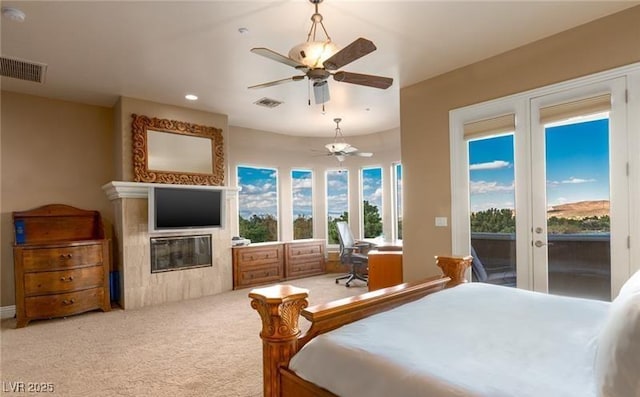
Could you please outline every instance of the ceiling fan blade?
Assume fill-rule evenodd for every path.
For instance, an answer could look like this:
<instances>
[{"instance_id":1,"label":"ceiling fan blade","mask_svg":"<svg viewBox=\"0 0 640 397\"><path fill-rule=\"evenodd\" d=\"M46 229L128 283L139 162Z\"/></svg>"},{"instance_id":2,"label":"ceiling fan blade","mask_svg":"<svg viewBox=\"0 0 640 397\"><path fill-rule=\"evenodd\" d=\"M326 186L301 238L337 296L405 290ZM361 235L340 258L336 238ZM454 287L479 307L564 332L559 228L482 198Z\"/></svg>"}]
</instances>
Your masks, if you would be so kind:
<instances>
[{"instance_id":1,"label":"ceiling fan blade","mask_svg":"<svg viewBox=\"0 0 640 397\"><path fill-rule=\"evenodd\" d=\"M352 154L361 157L372 157L373 153L369 152L357 152Z\"/></svg>"},{"instance_id":2,"label":"ceiling fan blade","mask_svg":"<svg viewBox=\"0 0 640 397\"><path fill-rule=\"evenodd\" d=\"M358 38L350 44L323 62L323 67L328 70L336 70L376 50L374 43L367 39L363 38Z\"/></svg>"},{"instance_id":3,"label":"ceiling fan blade","mask_svg":"<svg viewBox=\"0 0 640 397\"><path fill-rule=\"evenodd\" d=\"M326 80L322 81L313 83L314 98L316 104L322 104L328 102L330 99L328 84Z\"/></svg>"},{"instance_id":4,"label":"ceiling fan blade","mask_svg":"<svg viewBox=\"0 0 640 397\"><path fill-rule=\"evenodd\" d=\"M379 76L362 74L341 71L337 72L333 75L334 80L342 82L366 86L383 89L389 88L393 84L393 79L391 78Z\"/></svg>"},{"instance_id":5,"label":"ceiling fan blade","mask_svg":"<svg viewBox=\"0 0 640 397\"><path fill-rule=\"evenodd\" d=\"M359 151L358 150L358 149L352 146L348 146L344 149L344 153L348 154Z\"/></svg>"},{"instance_id":6,"label":"ceiling fan blade","mask_svg":"<svg viewBox=\"0 0 640 397\"><path fill-rule=\"evenodd\" d=\"M261 47L259 48L253 48L250 50L251 52L265 57L298 69L307 69L306 66L288 57L266 48Z\"/></svg>"},{"instance_id":7,"label":"ceiling fan blade","mask_svg":"<svg viewBox=\"0 0 640 397\"><path fill-rule=\"evenodd\" d=\"M250 86L247 88L251 89L268 87L282 84L287 83L293 81L297 81L302 80L306 77L304 76L294 76L287 78L273 81L256 85Z\"/></svg>"}]
</instances>

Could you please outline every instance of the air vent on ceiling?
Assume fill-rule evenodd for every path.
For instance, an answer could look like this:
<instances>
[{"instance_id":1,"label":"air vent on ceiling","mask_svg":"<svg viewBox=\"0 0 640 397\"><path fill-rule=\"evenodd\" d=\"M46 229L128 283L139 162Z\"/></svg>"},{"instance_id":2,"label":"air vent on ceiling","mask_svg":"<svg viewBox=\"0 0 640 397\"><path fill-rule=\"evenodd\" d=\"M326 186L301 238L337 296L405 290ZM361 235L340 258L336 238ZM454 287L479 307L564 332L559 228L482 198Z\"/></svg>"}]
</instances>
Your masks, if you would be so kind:
<instances>
[{"instance_id":1,"label":"air vent on ceiling","mask_svg":"<svg viewBox=\"0 0 640 397\"><path fill-rule=\"evenodd\" d=\"M40 83L44 83L47 66L46 64L14 58L11 58L2 56L0 59L0 75L3 76Z\"/></svg>"},{"instance_id":2,"label":"air vent on ceiling","mask_svg":"<svg viewBox=\"0 0 640 397\"><path fill-rule=\"evenodd\" d=\"M268 98L264 97L255 102L254 103L254 104L270 108L274 108L282 104L283 102Z\"/></svg>"}]
</instances>

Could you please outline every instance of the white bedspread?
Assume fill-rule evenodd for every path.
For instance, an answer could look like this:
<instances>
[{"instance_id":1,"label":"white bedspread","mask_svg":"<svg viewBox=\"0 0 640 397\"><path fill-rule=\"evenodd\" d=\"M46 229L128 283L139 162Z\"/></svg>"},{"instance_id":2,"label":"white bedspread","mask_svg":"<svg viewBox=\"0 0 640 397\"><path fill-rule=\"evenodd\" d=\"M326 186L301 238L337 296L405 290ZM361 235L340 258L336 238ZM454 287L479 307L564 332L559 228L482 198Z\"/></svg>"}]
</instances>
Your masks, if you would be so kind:
<instances>
[{"instance_id":1,"label":"white bedspread","mask_svg":"<svg viewBox=\"0 0 640 397\"><path fill-rule=\"evenodd\" d=\"M478 283L470 283L430 295L422 299L342 327L316 338L293 357L289 367L301 377L343 397L424 397L477 396L498 397L509 396L528 397L588 397L596 395L593 371L597 335L607 313L609 303L591 300L561 297Z\"/></svg>"}]
</instances>

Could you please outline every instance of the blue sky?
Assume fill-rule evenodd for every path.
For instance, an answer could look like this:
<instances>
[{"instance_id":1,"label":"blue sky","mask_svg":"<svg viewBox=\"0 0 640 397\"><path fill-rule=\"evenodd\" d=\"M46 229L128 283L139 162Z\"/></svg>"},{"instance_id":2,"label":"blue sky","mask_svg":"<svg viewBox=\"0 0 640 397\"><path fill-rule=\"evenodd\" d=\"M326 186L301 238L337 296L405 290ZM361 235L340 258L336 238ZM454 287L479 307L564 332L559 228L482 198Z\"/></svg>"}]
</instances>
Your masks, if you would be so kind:
<instances>
[{"instance_id":1,"label":"blue sky","mask_svg":"<svg viewBox=\"0 0 640 397\"><path fill-rule=\"evenodd\" d=\"M300 214L306 217L311 217L313 209L312 194L312 172L307 170L292 170L292 205L293 217L294 221Z\"/></svg>"},{"instance_id":2,"label":"blue sky","mask_svg":"<svg viewBox=\"0 0 640 397\"><path fill-rule=\"evenodd\" d=\"M255 215L262 215L269 214L277 216L277 171L274 169L239 166L238 171L238 185L243 188L239 191L240 214L245 219ZM292 212L294 220L298 215L311 216L313 212L312 189L312 170L293 170L291 174L292 178ZM336 217L348 210L348 186L349 172L345 170L332 170L327 172L327 205L329 216ZM382 191L383 185L381 168L368 168L362 170L362 185L363 200L367 200L382 210ZM402 187L402 170L400 165L396 170L398 181L397 187L401 195ZM400 212L402 207L399 202Z\"/></svg>"},{"instance_id":3,"label":"blue sky","mask_svg":"<svg viewBox=\"0 0 640 397\"><path fill-rule=\"evenodd\" d=\"M327 172L326 176L327 180L327 205L328 215L334 218L341 215L343 212L348 211L348 182L349 172L345 170L333 170Z\"/></svg>"},{"instance_id":4,"label":"blue sky","mask_svg":"<svg viewBox=\"0 0 640 397\"><path fill-rule=\"evenodd\" d=\"M587 200L609 200L609 169L608 118L586 122L550 127L546 129L547 194L549 206ZM491 208L514 208L515 201L514 190L514 163L513 134L500 137L469 142L471 211L475 212Z\"/></svg>"},{"instance_id":5,"label":"blue sky","mask_svg":"<svg viewBox=\"0 0 640 397\"><path fill-rule=\"evenodd\" d=\"M269 214L277 216L277 205L278 201L277 184L277 171L273 169L245 167L238 167L238 186L242 188L238 194L239 200L240 216L246 219L253 215L262 215Z\"/></svg>"}]
</instances>

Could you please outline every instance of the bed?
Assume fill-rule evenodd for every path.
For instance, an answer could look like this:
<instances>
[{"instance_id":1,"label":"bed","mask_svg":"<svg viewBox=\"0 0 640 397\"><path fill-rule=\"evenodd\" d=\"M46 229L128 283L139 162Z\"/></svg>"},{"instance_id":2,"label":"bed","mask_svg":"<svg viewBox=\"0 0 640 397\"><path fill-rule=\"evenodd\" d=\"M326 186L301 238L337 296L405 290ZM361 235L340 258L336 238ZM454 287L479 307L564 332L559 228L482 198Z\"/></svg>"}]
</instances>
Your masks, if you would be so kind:
<instances>
[{"instance_id":1,"label":"bed","mask_svg":"<svg viewBox=\"0 0 640 397\"><path fill-rule=\"evenodd\" d=\"M264 395L268 397L349 396L469 396L640 397L640 271L627 281L613 302L555 296L500 286L464 282L464 274L472 258L440 257L436 260L445 275L414 283L408 283L313 307L306 307L308 291L290 286L275 286L251 291L252 305L260 314L262 321ZM312 324L303 336L297 326L300 314Z\"/></svg>"}]
</instances>

